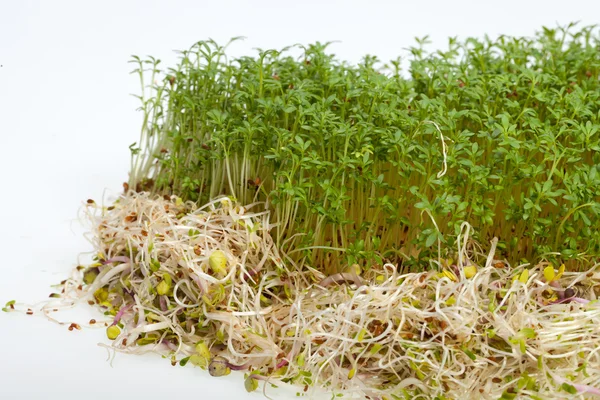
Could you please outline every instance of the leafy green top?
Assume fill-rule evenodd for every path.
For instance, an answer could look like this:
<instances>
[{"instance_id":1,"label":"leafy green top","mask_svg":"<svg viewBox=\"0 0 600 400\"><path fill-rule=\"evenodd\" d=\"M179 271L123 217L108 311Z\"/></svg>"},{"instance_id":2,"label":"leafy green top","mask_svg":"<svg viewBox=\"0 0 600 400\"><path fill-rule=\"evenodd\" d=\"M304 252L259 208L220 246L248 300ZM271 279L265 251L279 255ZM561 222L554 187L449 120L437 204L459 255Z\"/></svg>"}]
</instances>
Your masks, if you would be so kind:
<instances>
[{"instance_id":1,"label":"leafy green top","mask_svg":"<svg viewBox=\"0 0 600 400\"><path fill-rule=\"evenodd\" d=\"M299 48L259 52L258 57L242 57L228 62L224 48L211 41L201 41L182 53L180 66L160 72L158 59L134 59L144 88L149 71L152 83L160 75L164 79L140 97L145 118L140 143L134 143L130 187L160 193L175 193L187 200L204 201L224 193L246 202L266 199L278 224L276 235L279 245L296 259L336 269L348 262L380 263L382 258L410 263L437 253L437 244L444 241L451 245L465 219L474 227L481 243L498 236L500 249L510 260L528 259L559 250L562 258L574 260L597 256L600 251L600 234L597 228L600 193L600 40L597 30L589 26L574 32L573 27L541 30L535 38L450 39L447 51L425 52L426 38L411 50L409 79L402 74L400 59L383 64L375 57L367 55L359 65L348 65L327 52L327 44L317 43L301 49L300 57L289 55Z\"/></svg>"}]
</instances>

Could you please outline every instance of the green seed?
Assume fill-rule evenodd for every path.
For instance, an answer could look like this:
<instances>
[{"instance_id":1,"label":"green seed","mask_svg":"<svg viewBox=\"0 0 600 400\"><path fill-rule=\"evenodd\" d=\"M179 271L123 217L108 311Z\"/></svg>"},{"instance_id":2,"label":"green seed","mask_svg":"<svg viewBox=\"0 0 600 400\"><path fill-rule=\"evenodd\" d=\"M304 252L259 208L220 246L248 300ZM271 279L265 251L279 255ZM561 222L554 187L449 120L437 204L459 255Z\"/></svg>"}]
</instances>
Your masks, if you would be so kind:
<instances>
[{"instance_id":1,"label":"green seed","mask_svg":"<svg viewBox=\"0 0 600 400\"><path fill-rule=\"evenodd\" d=\"M110 340L114 340L119 336L121 332L120 328L116 325L111 325L106 329L107 336Z\"/></svg>"}]
</instances>

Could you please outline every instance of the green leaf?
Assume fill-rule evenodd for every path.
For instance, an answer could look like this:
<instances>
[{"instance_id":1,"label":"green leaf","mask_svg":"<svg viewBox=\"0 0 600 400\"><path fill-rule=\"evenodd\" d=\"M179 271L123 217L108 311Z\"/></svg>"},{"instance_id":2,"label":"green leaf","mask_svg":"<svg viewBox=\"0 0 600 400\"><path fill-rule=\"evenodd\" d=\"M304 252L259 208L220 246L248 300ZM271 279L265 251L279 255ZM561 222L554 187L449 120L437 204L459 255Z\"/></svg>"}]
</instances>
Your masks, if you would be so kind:
<instances>
[{"instance_id":1,"label":"green leaf","mask_svg":"<svg viewBox=\"0 0 600 400\"><path fill-rule=\"evenodd\" d=\"M530 328L523 328L520 330L520 334L526 338L531 339L535 338L536 337L536 333L534 329Z\"/></svg>"},{"instance_id":2,"label":"green leaf","mask_svg":"<svg viewBox=\"0 0 600 400\"><path fill-rule=\"evenodd\" d=\"M251 392L255 391L258 387L258 380L255 379L250 376L247 379L246 377L245 383L244 385L247 392Z\"/></svg>"},{"instance_id":3,"label":"green leaf","mask_svg":"<svg viewBox=\"0 0 600 400\"><path fill-rule=\"evenodd\" d=\"M563 383L560 388L570 394L578 394L578 392L576 388L574 386L567 383Z\"/></svg>"},{"instance_id":4,"label":"green leaf","mask_svg":"<svg viewBox=\"0 0 600 400\"><path fill-rule=\"evenodd\" d=\"M437 236L437 232L435 231L428 235L428 236L425 243L425 247L430 247L436 242Z\"/></svg>"},{"instance_id":5,"label":"green leaf","mask_svg":"<svg viewBox=\"0 0 600 400\"><path fill-rule=\"evenodd\" d=\"M463 348L463 352L472 360L476 360L476 358L477 358L475 354L469 350L465 348Z\"/></svg>"},{"instance_id":6,"label":"green leaf","mask_svg":"<svg viewBox=\"0 0 600 400\"><path fill-rule=\"evenodd\" d=\"M191 357L186 357L182 359L181 359L179 363L179 365L183 367L184 366L187 364L190 358Z\"/></svg>"}]
</instances>

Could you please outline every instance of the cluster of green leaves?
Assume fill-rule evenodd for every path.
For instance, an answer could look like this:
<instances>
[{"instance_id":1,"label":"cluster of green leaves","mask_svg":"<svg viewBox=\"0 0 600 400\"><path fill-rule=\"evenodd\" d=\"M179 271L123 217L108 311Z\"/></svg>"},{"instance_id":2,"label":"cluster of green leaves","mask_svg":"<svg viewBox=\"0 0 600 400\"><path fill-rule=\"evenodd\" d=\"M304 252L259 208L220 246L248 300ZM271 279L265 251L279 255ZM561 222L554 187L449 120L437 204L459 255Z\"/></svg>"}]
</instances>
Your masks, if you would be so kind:
<instances>
[{"instance_id":1,"label":"cluster of green leaves","mask_svg":"<svg viewBox=\"0 0 600 400\"><path fill-rule=\"evenodd\" d=\"M557 251L572 269L580 259L598 256L600 249L598 222L600 191L600 39L594 27L544 29L533 38L450 39L447 51L426 52L426 37L411 49L410 68L403 73L400 58L385 64L368 55L356 66L340 61L327 51L327 43L274 51L260 51L256 57L243 57L228 61L224 48L211 41L201 41L183 53L178 67L160 72L158 59L134 59L143 85L150 71L152 83L160 75L164 79L140 97L145 118L140 143L132 145L131 187L161 193L175 193L187 200L204 202L221 194L230 194L243 203L266 199L278 225L275 233L279 247L294 251L294 258L334 270L351 261L369 265L387 260L413 265L437 253L437 243L452 245L464 220L474 226L477 239L486 244L494 236L500 237L499 250L510 260L531 259Z\"/></svg>"}]
</instances>

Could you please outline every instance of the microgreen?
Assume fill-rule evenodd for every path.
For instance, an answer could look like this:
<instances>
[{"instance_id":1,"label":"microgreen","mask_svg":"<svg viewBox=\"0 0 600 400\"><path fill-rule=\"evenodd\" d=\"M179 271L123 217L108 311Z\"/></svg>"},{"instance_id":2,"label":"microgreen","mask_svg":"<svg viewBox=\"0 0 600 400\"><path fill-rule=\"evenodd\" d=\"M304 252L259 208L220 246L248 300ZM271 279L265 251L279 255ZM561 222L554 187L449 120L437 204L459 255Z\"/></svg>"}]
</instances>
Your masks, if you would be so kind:
<instances>
[{"instance_id":1,"label":"microgreen","mask_svg":"<svg viewBox=\"0 0 600 400\"><path fill-rule=\"evenodd\" d=\"M277 245L284 250L301 249L291 258L332 271L356 262L364 265L401 260L412 269L436 253L439 243L452 245L463 220L470 222L482 244L498 236L498 249L510 260L516 262L554 252L575 267L583 259L600 253L600 233L594 227L598 220L600 188L600 63L596 49L600 41L594 27L568 28L544 29L533 38L450 39L447 50L427 53L423 39L412 49L407 70L398 59L385 63L370 55L357 65L345 64L329 52L329 44L318 43L300 48L301 56L292 57L292 47L277 51L259 51L256 57L226 58L226 48L212 41L201 41L182 53L180 65L161 71L159 59L132 59L144 89L140 97L144 119L140 140L132 146L132 167L129 188L171 194L202 203L226 193L244 204L267 199L275 217Z\"/></svg>"}]
</instances>

